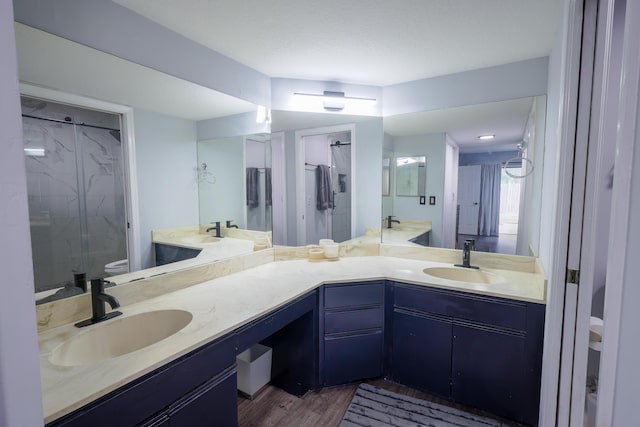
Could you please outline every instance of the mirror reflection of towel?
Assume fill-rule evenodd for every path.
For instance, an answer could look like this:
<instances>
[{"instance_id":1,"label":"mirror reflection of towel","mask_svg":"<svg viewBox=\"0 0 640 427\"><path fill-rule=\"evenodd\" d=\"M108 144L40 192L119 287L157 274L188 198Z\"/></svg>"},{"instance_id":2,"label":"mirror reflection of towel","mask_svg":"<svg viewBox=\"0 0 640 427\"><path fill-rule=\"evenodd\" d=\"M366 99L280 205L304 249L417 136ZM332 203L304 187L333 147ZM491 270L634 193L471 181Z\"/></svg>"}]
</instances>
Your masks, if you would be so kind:
<instances>
[{"instance_id":1,"label":"mirror reflection of towel","mask_svg":"<svg viewBox=\"0 0 640 427\"><path fill-rule=\"evenodd\" d=\"M258 168L252 167L248 167L246 170L246 201L247 207L251 208L255 208L259 206L258 191L259 173Z\"/></svg>"},{"instance_id":2,"label":"mirror reflection of towel","mask_svg":"<svg viewBox=\"0 0 640 427\"><path fill-rule=\"evenodd\" d=\"M265 168L265 205L267 206L271 206L272 204L272 191L271 168Z\"/></svg>"},{"instance_id":3,"label":"mirror reflection of towel","mask_svg":"<svg viewBox=\"0 0 640 427\"><path fill-rule=\"evenodd\" d=\"M333 208L331 176L329 166L325 165L318 165L316 169L316 182L317 204L317 210L324 210Z\"/></svg>"}]
</instances>

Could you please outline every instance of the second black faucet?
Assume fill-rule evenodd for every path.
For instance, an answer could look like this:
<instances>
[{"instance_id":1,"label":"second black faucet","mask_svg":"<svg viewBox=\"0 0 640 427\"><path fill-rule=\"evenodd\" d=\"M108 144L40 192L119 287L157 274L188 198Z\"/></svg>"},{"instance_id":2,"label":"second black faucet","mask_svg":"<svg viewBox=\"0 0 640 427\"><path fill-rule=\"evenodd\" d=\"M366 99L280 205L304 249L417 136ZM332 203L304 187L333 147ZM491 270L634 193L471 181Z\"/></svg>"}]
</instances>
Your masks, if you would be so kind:
<instances>
[{"instance_id":1,"label":"second black faucet","mask_svg":"<svg viewBox=\"0 0 640 427\"><path fill-rule=\"evenodd\" d=\"M79 322L74 325L77 327L83 327L104 321L120 315L123 313L119 311L113 311L107 314L105 308L105 303L108 303L111 307L113 309L120 307L118 300L114 296L106 294L104 291L105 280L101 278L91 280L91 291L92 313L92 318Z\"/></svg>"}]
</instances>

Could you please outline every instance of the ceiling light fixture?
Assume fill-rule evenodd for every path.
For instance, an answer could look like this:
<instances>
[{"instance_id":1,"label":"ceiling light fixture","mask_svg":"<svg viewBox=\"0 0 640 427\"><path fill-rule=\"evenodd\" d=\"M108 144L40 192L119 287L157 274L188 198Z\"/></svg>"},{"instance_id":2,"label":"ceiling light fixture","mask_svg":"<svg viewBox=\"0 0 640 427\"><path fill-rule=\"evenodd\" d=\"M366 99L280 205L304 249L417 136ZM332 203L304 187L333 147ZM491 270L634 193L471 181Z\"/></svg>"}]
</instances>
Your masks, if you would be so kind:
<instances>
[{"instance_id":1,"label":"ceiling light fixture","mask_svg":"<svg viewBox=\"0 0 640 427\"><path fill-rule=\"evenodd\" d=\"M482 135L478 136L478 139L481 140L491 140L495 138L495 135L491 134L492 135Z\"/></svg>"},{"instance_id":2,"label":"ceiling light fixture","mask_svg":"<svg viewBox=\"0 0 640 427\"><path fill-rule=\"evenodd\" d=\"M342 110L346 107L356 106L359 107L369 107L376 104L376 99L374 98L355 97L345 96L344 92L328 91L324 91L323 94L294 93L294 99L307 103L308 102L316 105L321 104L325 110L338 111Z\"/></svg>"},{"instance_id":3,"label":"ceiling light fixture","mask_svg":"<svg viewBox=\"0 0 640 427\"><path fill-rule=\"evenodd\" d=\"M44 157L46 156L44 148L24 148L24 152L26 156L37 157Z\"/></svg>"}]
</instances>

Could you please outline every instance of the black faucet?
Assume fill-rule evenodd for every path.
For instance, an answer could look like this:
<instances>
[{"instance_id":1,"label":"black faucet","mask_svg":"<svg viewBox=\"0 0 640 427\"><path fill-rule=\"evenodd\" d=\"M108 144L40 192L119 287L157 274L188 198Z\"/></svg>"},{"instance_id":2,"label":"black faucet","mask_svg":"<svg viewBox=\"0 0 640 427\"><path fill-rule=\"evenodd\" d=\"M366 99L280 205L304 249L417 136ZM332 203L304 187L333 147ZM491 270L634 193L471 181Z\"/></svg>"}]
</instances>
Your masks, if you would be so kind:
<instances>
[{"instance_id":1,"label":"black faucet","mask_svg":"<svg viewBox=\"0 0 640 427\"><path fill-rule=\"evenodd\" d=\"M462 264L456 264L453 266L468 268L479 269L479 267L471 265L470 257L471 255L471 251L475 249L475 240L471 239L467 239L469 240L465 240L462 253Z\"/></svg>"},{"instance_id":2,"label":"black faucet","mask_svg":"<svg viewBox=\"0 0 640 427\"><path fill-rule=\"evenodd\" d=\"M219 221L216 221L214 227L210 227L206 229L206 233L210 232L211 230L215 230L216 232L215 237L219 237L218 238L222 237L221 234L221 226Z\"/></svg>"},{"instance_id":3,"label":"black faucet","mask_svg":"<svg viewBox=\"0 0 640 427\"><path fill-rule=\"evenodd\" d=\"M86 274L84 273L75 273L74 276L74 284L77 288L81 289L83 293L86 293L87 291Z\"/></svg>"},{"instance_id":4,"label":"black faucet","mask_svg":"<svg viewBox=\"0 0 640 427\"><path fill-rule=\"evenodd\" d=\"M392 223L395 223L393 222L400 224L400 221L398 220L393 220L394 216L390 215L387 218L387 228L390 229L392 228Z\"/></svg>"},{"instance_id":5,"label":"black faucet","mask_svg":"<svg viewBox=\"0 0 640 427\"><path fill-rule=\"evenodd\" d=\"M104 321L118 316L122 314L120 311L113 311L109 313L106 313L105 308L105 303L108 303L111 307L113 309L120 307L118 300L114 297L105 293L104 290L105 281L101 278L91 280L92 317L88 319L75 324L76 327L83 327Z\"/></svg>"},{"instance_id":6,"label":"black faucet","mask_svg":"<svg viewBox=\"0 0 640 427\"><path fill-rule=\"evenodd\" d=\"M231 224L233 220L226 220L226 228L234 228L238 229L239 228L238 225L234 224Z\"/></svg>"}]
</instances>

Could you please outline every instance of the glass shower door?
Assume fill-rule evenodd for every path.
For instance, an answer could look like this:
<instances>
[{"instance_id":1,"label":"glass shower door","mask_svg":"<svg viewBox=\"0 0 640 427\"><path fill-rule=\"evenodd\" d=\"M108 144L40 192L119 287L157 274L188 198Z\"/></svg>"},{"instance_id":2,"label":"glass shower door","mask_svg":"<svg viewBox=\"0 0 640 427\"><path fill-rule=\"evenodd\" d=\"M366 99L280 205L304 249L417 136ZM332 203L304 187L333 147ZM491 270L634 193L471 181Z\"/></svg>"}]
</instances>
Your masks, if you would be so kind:
<instances>
[{"instance_id":1,"label":"glass shower door","mask_svg":"<svg viewBox=\"0 0 640 427\"><path fill-rule=\"evenodd\" d=\"M34 277L37 292L59 287L72 280L74 273L86 273L88 278L103 277L105 264L127 258L126 223L124 189L123 156L119 130L112 126L86 125L79 121L90 117L95 122L98 114L109 116L105 120L119 125L119 117L111 114L90 111L76 121L70 117L56 113L60 108L78 110L80 109L41 101L36 116L25 108L30 102L23 100L23 133L29 209Z\"/></svg>"}]
</instances>

